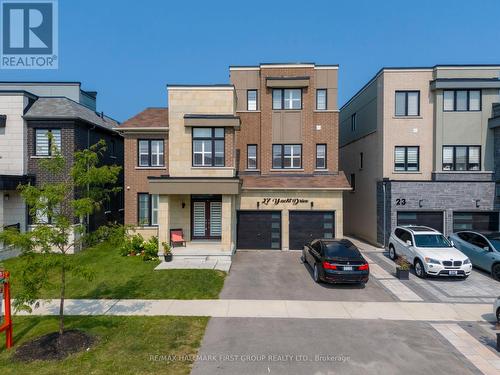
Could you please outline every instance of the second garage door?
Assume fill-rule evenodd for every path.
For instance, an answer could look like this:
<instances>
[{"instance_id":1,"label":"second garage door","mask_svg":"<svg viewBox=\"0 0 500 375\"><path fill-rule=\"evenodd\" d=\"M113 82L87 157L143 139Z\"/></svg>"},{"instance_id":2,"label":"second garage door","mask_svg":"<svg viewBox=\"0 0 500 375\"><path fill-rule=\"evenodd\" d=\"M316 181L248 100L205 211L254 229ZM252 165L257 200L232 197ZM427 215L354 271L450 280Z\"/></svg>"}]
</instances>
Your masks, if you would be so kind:
<instances>
[{"instance_id":1,"label":"second garage door","mask_svg":"<svg viewBox=\"0 0 500 375\"><path fill-rule=\"evenodd\" d=\"M289 211L289 248L292 250L299 250L303 249L305 243L307 243L314 239L327 238L335 238L335 213L331 211Z\"/></svg>"},{"instance_id":2,"label":"second garage door","mask_svg":"<svg viewBox=\"0 0 500 375\"><path fill-rule=\"evenodd\" d=\"M281 211L238 211L237 230L237 249L281 249Z\"/></svg>"},{"instance_id":3,"label":"second garage door","mask_svg":"<svg viewBox=\"0 0 500 375\"><path fill-rule=\"evenodd\" d=\"M397 225L413 225L426 226L434 229L439 231L439 232L443 233L443 212L435 212L413 211L399 211L397 214Z\"/></svg>"},{"instance_id":4,"label":"second garage door","mask_svg":"<svg viewBox=\"0 0 500 375\"><path fill-rule=\"evenodd\" d=\"M453 231L455 232L465 230L490 231L499 231L499 212L453 212Z\"/></svg>"}]
</instances>

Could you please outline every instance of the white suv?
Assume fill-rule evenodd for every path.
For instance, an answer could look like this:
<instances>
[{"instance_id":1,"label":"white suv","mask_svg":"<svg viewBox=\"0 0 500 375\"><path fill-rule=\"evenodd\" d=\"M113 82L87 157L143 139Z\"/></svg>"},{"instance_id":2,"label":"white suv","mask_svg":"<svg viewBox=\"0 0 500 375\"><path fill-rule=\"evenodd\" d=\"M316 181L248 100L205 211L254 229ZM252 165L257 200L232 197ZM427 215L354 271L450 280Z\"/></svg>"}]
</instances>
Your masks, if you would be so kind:
<instances>
[{"instance_id":1,"label":"white suv","mask_svg":"<svg viewBox=\"0 0 500 375\"><path fill-rule=\"evenodd\" d=\"M470 275L472 269L472 265L468 257L454 247L453 243L448 240L439 232L431 228L420 226L398 226L391 234L389 241L389 257L394 260L399 256L404 256L414 267L416 275L421 278L425 278L427 275L444 276L460 276L466 278Z\"/></svg>"}]
</instances>

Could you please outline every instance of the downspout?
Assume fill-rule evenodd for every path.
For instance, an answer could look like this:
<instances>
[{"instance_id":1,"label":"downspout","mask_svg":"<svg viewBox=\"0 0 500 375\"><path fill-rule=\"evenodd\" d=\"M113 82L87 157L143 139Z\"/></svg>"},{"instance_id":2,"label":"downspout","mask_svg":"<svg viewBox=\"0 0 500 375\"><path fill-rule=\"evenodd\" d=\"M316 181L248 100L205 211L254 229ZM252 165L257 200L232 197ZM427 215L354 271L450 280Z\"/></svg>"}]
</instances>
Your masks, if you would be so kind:
<instances>
[{"instance_id":1,"label":"downspout","mask_svg":"<svg viewBox=\"0 0 500 375\"><path fill-rule=\"evenodd\" d=\"M383 233L384 249L386 245L386 181L383 180L382 182L383 194Z\"/></svg>"}]
</instances>

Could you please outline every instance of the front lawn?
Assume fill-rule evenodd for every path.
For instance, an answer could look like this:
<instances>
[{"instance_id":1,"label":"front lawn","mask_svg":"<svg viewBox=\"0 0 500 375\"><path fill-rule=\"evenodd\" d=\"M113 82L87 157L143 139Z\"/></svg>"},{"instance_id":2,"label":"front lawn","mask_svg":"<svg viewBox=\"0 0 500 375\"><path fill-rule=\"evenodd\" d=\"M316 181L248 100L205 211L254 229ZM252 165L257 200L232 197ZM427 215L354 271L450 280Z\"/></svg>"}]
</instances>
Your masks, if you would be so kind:
<instances>
[{"instance_id":1,"label":"front lawn","mask_svg":"<svg viewBox=\"0 0 500 375\"><path fill-rule=\"evenodd\" d=\"M122 257L111 243L105 242L93 248L87 249L75 255L68 255L81 265L91 267L94 273L94 281L86 281L79 278L68 277L65 297L72 299L216 299L222 288L226 272L211 270L165 270L153 271L160 262L145 262L139 257ZM10 271L14 298L18 289L16 285L16 277L22 269L25 260L21 257L12 259L3 262L5 268ZM41 291L39 298L58 298L58 288L48 288ZM52 281L57 282L54 274L48 275Z\"/></svg>"},{"instance_id":2,"label":"front lawn","mask_svg":"<svg viewBox=\"0 0 500 375\"><path fill-rule=\"evenodd\" d=\"M199 317L113 317L109 316L81 317L65 317L66 329L80 329L96 337L97 343L86 352L74 354L61 361L38 361L27 363L15 362L11 357L17 347L26 341L58 330L58 317L23 317L15 316L14 321L14 348L9 351L5 349L4 336L0 342L0 364L1 374L113 374L189 374L193 360L199 348L208 319Z\"/></svg>"}]
</instances>

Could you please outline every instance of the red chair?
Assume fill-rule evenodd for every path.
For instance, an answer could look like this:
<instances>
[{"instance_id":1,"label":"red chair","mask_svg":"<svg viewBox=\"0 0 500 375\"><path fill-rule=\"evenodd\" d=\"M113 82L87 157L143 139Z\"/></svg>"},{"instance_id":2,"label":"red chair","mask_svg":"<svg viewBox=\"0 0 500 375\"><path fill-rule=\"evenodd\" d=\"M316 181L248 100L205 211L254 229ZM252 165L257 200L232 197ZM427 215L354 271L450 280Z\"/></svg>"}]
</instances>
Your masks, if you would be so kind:
<instances>
[{"instance_id":1,"label":"red chair","mask_svg":"<svg viewBox=\"0 0 500 375\"><path fill-rule=\"evenodd\" d=\"M181 229L171 229L170 232L170 244L173 248L174 247L179 244L184 247L186 246L186 242L184 239L183 234L183 230Z\"/></svg>"}]
</instances>

